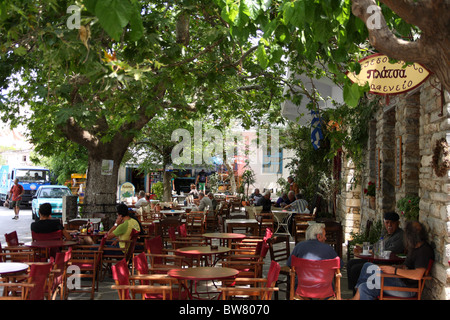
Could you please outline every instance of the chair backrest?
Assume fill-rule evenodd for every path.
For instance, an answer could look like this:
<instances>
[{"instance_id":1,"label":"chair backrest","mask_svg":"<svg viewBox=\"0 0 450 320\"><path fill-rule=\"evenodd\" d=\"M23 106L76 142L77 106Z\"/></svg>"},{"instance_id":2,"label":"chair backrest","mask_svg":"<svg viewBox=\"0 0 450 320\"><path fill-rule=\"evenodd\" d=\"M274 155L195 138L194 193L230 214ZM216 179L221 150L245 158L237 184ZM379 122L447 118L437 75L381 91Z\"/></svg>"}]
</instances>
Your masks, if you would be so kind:
<instances>
[{"instance_id":1,"label":"chair backrest","mask_svg":"<svg viewBox=\"0 0 450 320\"><path fill-rule=\"evenodd\" d=\"M55 231L50 233L37 233L33 231L32 232L32 237L33 241L37 241L56 240L61 240L62 238L62 231L60 230Z\"/></svg>"},{"instance_id":2,"label":"chair backrest","mask_svg":"<svg viewBox=\"0 0 450 320\"><path fill-rule=\"evenodd\" d=\"M129 272L127 260L123 259L118 262L115 265L111 266L112 274L114 280L117 285L129 285ZM121 297L121 300L125 299L128 300L130 299L129 290L125 290L121 293L123 293L123 297Z\"/></svg>"},{"instance_id":3,"label":"chair backrest","mask_svg":"<svg viewBox=\"0 0 450 320\"><path fill-rule=\"evenodd\" d=\"M270 239L273 235L273 230L269 228L266 228L265 237L264 235L264 240L266 240Z\"/></svg>"},{"instance_id":4,"label":"chair backrest","mask_svg":"<svg viewBox=\"0 0 450 320\"><path fill-rule=\"evenodd\" d=\"M176 231L175 227L171 226L168 229L168 231L169 237L171 241L176 241Z\"/></svg>"},{"instance_id":5,"label":"chair backrest","mask_svg":"<svg viewBox=\"0 0 450 320\"><path fill-rule=\"evenodd\" d=\"M18 246L19 244L17 233L16 231L13 231L9 233L5 233L5 239L8 246Z\"/></svg>"},{"instance_id":6,"label":"chair backrest","mask_svg":"<svg viewBox=\"0 0 450 320\"><path fill-rule=\"evenodd\" d=\"M135 229L132 229L130 236L130 238L131 242L128 245L126 251L125 257L126 261L130 261L134 252L137 239L140 233L140 232Z\"/></svg>"},{"instance_id":7,"label":"chair backrest","mask_svg":"<svg viewBox=\"0 0 450 320\"><path fill-rule=\"evenodd\" d=\"M187 231L186 224L181 224L180 226L179 224L178 231L181 237L187 237Z\"/></svg>"},{"instance_id":8,"label":"chair backrest","mask_svg":"<svg viewBox=\"0 0 450 320\"><path fill-rule=\"evenodd\" d=\"M282 262L285 264L286 260L287 261L291 254L290 245L290 241L289 236L280 236L276 236L271 238L267 241L269 245L270 258L275 261L278 262ZM285 245L280 248L281 245L275 247L274 245L278 243L282 243Z\"/></svg>"},{"instance_id":9,"label":"chair backrest","mask_svg":"<svg viewBox=\"0 0 450 320\"><path fill-rule=\"evenodd\" d=\"M137 271L139 275L144 275L149 274L149 270L147 258L145 252L143 252L138 255L134 256L133 261L134 267ZM141 279L141 284L144 285L148 285L150 281L142 280Z\"/></svg>"},{"instance_id":10,"label":"chair backrest","mask_svg":"<svg viewBox=\"0 0 450 320\"><path fill-rule=\"evenodd\" d=\"M159 255L159 254L163 254L163 243L162 238L159 234L158 236L149 239L145 239L145 247L148 254ZM154 257L153 259L153 263L156 264L162 264L163 262L163 258L161 257Z\"/></svg>"},{"instance_id":11,"label":"chair backrest","mask_svg":"<svg viewBox=\"0 0 450 320\"><path fill-rule=\"evenodd\" d=\"M35 284L33 288L32 288L28 297L29 300L43 300L45 296L46 290L48 287L48 278L51 270L53 266L53 261L41 264L32 264L30 268L29 279L29 283Z\"/></svg>"},{"instance_id":12,"label":"chair backrest","mask_svg":"<svg viewBox=\"0 0 450 320\"><path fill-rule=\"evenodd\" d=\"M335 295L333 287L333 280L336 272L340 267L340 261L339 256L333 259L319 260L312 260L299 258L295 256L292 256L291 261L291 268L295 271L297 278L297 288L295 292L298 295L302 297L317 299L332 297Z\"/></svg>"},{"instance_id":13,"label":"chair backrest","mask_svg":"<svg viewBox=\"0 0 450 320\"><path fill-rule=\"evenodd\" d=\"M275 287L276 283L278 280L279 275L281 268L280 264L275 261L272 260L271 262L267 276L266 286L267 288L274 287Z\"/></svg>"},{"instance_id":14,"label":"chair backrest","mask_svg":"<svg viewBox=\"0 0 450 320\"><path fill-rule=\"evenodd\" d=\"M71 258L72 254L72 247L69 247L68 251L64 252L57 252L55 258L54 267L59 271L55 273L54 272L54 276L53 285L54 287L62 283L66 269L68 263Z\"/></svg>"}]
</instances>

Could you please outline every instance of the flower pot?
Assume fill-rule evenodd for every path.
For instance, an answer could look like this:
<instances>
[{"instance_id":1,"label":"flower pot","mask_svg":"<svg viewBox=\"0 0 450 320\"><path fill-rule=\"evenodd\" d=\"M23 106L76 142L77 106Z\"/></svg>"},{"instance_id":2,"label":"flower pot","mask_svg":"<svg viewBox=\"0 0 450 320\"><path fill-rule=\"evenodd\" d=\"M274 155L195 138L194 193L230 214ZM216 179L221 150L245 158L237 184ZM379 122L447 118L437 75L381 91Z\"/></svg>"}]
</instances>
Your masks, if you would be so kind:
<instances>
[{"instance_id":1,"label":"flower pot","mask_svg":"<svg viewBox=\"0 0 450 320\"><path fill-rule=\"evenodd\" d=\"M371 196L369 196L369 206L371 209L375 209L376 207L375 197Z\"/></svg>"}]
</instances>

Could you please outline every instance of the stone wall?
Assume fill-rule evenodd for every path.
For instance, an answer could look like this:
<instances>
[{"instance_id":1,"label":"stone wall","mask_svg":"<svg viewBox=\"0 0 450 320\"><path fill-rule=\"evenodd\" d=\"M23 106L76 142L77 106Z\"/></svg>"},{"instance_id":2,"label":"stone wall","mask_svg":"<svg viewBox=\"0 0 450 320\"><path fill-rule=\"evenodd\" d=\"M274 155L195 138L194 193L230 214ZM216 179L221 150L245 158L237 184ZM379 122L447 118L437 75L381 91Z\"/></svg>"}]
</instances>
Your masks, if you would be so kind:
<instances>
[{"instance_id":1,"label":"stone wall","mask_svg":"<svg viewBox=\"0 0 450 320\"><path fill-rule=\"evenodd\" d=\"M420 99L420 115L419 138L420 160L419 182L420 210L419 220L426 226L430 236L430 240L435 248L435 261L432 272L433 278L432 283L427 285L425 291L425 297L431 299L450 300L449 271L450 244L449 240L450 232L449 224L450 210L450 177L449 172L443 177L438 177L433 170L431 163L436 140L445 137L450 144L450 97L448 91L444 95L444 103L441 102L440 85L432 76L421 88Z\"/></svg>"},{"instance_id":2,"label":"stone wall","mask_svg":"<svg viewBox=\"0 0 450 320\"><path fill-rule=\"evenodd\" d=\"M374 120L368 124L369 138L366 153L366 165L360 177L360 187L347 183L356 172L352 171L351 161L343 162L342 177L347 182L340 197L337 216L344 226L346 241L350 232L362 230L369 219L375 221L382 218L384 211L395 210L400 214L396 207L397 201L406 195L418 195L420 199L420 208L419 221L423 223L430 235L429 239L435 249L435 261L432 272L433 280L428 282L424 290L423 299L450 300L450 171L443 177L438 177L433 170L431 162L436 141L444 137L450 145L450 94L445 91L443 104L441 99L440 86L435 77L430 77L421 87L411 92L382 100L382 104L374 116ZM368 199L361 190L367 187L368 181L377 182L376 201L376 208L370 208ZM360 205L359 209L354 206L358 201ZM406 223L402 217L402 226Z\"/></svg>"}]
</instances>

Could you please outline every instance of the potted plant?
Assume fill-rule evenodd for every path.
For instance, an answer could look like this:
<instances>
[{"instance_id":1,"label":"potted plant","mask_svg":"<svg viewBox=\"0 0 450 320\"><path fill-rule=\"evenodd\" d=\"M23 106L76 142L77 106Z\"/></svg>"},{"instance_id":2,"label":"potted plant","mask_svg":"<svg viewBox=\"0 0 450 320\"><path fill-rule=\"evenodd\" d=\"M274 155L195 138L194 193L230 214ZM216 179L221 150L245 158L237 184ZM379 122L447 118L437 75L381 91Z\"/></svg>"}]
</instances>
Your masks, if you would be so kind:
<instances>
[{"instance_id":1,"label":"potted plant","mask_svg":"<svg viewBox=\"0 0 450 320\"><path fill-rule=\"evenodd\" d=\"M367 188L364 189L364 191L365 195L369 197L369 205L371 209L375 209L375 203L376 187L375 183L369 180Z\"/></svg>"},{"instance_id":2,"label":"potted plant","mask_svg":"<svg viewBox=\"0 0 450 320\"><path fill-rule=\"evenodd\" d=\"M153 183L152 186L152 192L156 195L156 199L158 200L162 200L163 195L164 191L164 187L163 182L159 181L160 182Z\"/></svg>"},{"instance_id":3,"label":"potted plant","mask_svg":"<svg viewBox=\"0 0 450 320\"><path fill-rule=\"evenodd\" d=\"M251 170L245 170L242 175L241 180L242 186L243 184L246 188L246 192L245 201L243 201L243 206L248 205L247 203L249 198L248 194L250 185L251 185L256 182L254 172Z\"/></svg>"},{"instance_id":4,"label":"potted plant","mask_svg":"<svg viewBox=\"0 0 450 320\"><path fill-rule=\"evenodd\" d=\"M397 208L398 208L400 212L400 216L404 216L406 220L418 220L419 216L419 205L420 199L418 196L412 195L407 195L399 200L397 203Z\"/></svg>"}]
</instances>

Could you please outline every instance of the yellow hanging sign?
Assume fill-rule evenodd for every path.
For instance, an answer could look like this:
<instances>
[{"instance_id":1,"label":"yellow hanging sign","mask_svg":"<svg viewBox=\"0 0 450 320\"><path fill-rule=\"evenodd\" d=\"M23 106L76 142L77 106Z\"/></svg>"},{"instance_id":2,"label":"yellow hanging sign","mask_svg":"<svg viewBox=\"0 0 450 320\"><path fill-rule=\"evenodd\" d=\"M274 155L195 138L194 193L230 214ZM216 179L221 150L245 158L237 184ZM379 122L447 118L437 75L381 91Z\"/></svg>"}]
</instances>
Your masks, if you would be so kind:
<instances>
[{"instance_id":1,"label":"yellow hanging sign","mask_svg":"<svg viewBox=\"0 0 450 320\"><path fill-rule=\"evenodd\" d=\"M385 95L390 95L403 93L412 90L424 82L428 77L430 73L426 68L417 63L407 65L402 61L398 61L390 64L388 56L381 54L374 54L359 61L361 65L361 70L359 74L352 73L348 72L347 75L351 81L360 85L363 86L368 82L370 88L370 92L374 94Z\"/></svg>"}]
</instances>

